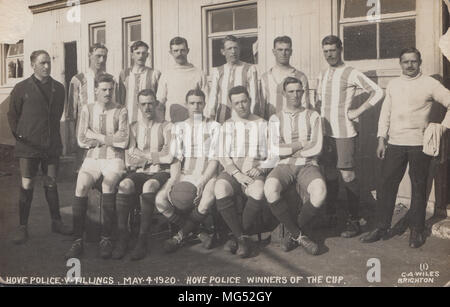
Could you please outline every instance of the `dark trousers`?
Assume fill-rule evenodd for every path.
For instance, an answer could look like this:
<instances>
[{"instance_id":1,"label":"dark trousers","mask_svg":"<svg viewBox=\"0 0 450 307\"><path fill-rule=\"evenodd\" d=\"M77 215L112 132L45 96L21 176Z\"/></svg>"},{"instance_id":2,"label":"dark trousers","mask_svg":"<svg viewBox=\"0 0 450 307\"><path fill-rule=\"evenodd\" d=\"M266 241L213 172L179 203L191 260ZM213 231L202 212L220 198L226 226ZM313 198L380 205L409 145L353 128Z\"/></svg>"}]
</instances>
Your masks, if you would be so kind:
<instances>
[{"instance_id":1,"label":"dark trousers","mask_svg":"<svg viewBox=\"0 0 450 307\"><path fill-rule=\"evenodd\" d=\"M382 165L381 174L381 181L378 188L377 195L377 207L376 211L377 227L382 229L386 229L390 228L399 185L404 175L406 168L409 162L409 174L411 181L412 194L411 195L411 204L409 212L409 226L419 231L423 231L425 226L425 220L427 200L426 195L427 181L431 157L426 155L422 152L423 146L408 146L388 145Z\"/></svg>"}]
</instances>

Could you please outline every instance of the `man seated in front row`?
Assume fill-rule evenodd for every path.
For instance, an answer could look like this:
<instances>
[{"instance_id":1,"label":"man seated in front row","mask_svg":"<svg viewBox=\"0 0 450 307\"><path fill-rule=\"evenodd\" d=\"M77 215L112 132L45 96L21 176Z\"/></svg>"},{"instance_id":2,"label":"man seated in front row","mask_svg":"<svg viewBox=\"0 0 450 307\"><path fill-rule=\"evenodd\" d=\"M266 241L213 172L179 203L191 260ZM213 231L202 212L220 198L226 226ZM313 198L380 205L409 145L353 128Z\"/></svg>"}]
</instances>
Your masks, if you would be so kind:
<instances>
[{"instance_id":1,"label":"man seated in front row","mask_svg":"<svg viewBox=\"0 0 450 307\"><path fill-rule=\"evenodd\" d=\"M280 158L277 166L271 171L266 180L264 188L264 194L272 212L290 233L283 239L282 246L283 250L289 251L299 244L310 254L317 255L319 251L319 246L305 234L311 229L311 222L325 201L326 195L326 184L316 160L322 149L323 138L321 120L319 114L313 110L302 108L301 101L304 90L301 80L291 77L287 77L282 85L286 99L286 106L284 110L271 116L269 123L269 159ZM303 202L300 212L293 215L292 212L298 212L298 203L286 203L281 195L291 184L295 184Z\"/></svg>"},{"instance_id":2,"label":"man seated in front row","mask_svg":"<svg viewBox=\"0 0 450 307\"><path fill-rule=\"evenodd\" d=\"M173 165L178 165L178 169L171 173L171 179L156 196L156 209L161 213L173 224L179 227L179 233L164 242L164 252L173 252L183 245L189 235L194 232L201 222L205 219L210 208L215 203L214 188L218 168L217 146L220 130L220 124L203 116L205 105L205 94L199 89L193 89L186 94L186 107L189 113L189 119L174 124L172 131L172 153L180 162ZM204 234L198 236L205 246L210 245L204 242L212 239Z\"/></svg>"},{"instance_id":3,"label":"man seated in front row","mask_svg":"<svg viewBox=\"0 0 450 307\"><path fill-rule=\"evenodd\" d=\"M264 185L265 177L270 169L263 165L267 157L267 121L260 117L251 113L250 109L251 105L250 96L246 88L242 86L236 86L229 91L229 97L232 107L232 117L223 124L220 140L222 146L220 161L225 170L218 175L215 189L216 205L222 217L232 232L233 236L225 245L225 250L238 254L242 259L251 255L251 245L248 235L272 231L278 224L264 200ZM244 206L236 200L240 195L247 199Z\"/></svg>"},{"instance_id":4,"label":"man seated in front row","mask_svg":"<svg viewBox=\"0 0 450 307\"><path fill-rule=\"evenodd\" d=\"M112 255L113 260L123 258L127 250L129 241L128 222L130 212L134 207L135 199L140 196L141 214L139 236L131 255L131 260L139 260L145 257L147 249L147 239L150 228L150 224L154 210L156 193L166 183L170 176L168 171L174 157L170 154L171 124L165 120L157 121L156 113L159 103L156 99L155 93L149 89L139 91L137 98L142 116L142 120L132 123L130 127L130 145L126 158L127 166L133 170L127 177L120 182L116 199L116 209L119 234L119 238Z\"/></svg>"},{"instance_id":5,"label":"man seated in front row","mask_svg":"<svg viewBox=\"0 0 450 307\"><path fill-rule=\"evenodd\" d=\"M87 209L89 191L103 175L101 204L102 210L102 229L100 245L100 256L105 259L110 258L113 249L111 239L115 202L116 186L125 172L124 154L129 142L129 131L127 110L113 102L114 80L110 74L102 74L95 81L96 102L92 104L87 104L83 106L80 117L80 122L77 137L78 143L81 148L89 149L78 174L74 201L72 206L74 234L75 238L71 248L66 254L66 258L79 258L83 252L83 238Z\"/></svg>"}]
</instances>

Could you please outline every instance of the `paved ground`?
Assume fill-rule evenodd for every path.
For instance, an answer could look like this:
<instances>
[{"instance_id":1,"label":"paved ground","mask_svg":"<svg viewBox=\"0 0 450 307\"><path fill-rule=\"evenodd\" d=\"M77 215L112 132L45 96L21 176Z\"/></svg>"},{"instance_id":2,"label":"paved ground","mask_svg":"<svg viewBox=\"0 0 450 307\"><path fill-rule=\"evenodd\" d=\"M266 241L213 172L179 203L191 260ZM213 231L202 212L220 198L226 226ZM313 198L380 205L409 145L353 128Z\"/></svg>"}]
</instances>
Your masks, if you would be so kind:
<instances>
[{"instance_id":1,"label":"paved ground","mask_svg":"<svg viewBox=\"0 0 450 307\"><path fill-rule=\"evenodd\" d=\"M203 250L199 244L192 244L171 255L164 255L161 251L162 238L152 238L150 254L143 261L131 262L128 257L120 261L109 260L105 261L97 257L97 244L91 243L85 245L85 254L81 260L81 276L85 277L84 282L93 283L100 278L103 283L173 284L186 285L195 281L205 285L213 284L244 285L299 286L444 286L450 281L450 241L430 236L423 247L413 250L408 247L408 234L387 241L366 245L360 244L358 238L341 239L334 230L321 230L318 235L323 242L322 254L315 257L306 254L300 247L286 254L280 250L278 244L273 242L268 245L257 248L255 256L241 261L237 256L227 254L219 247L209 250ZM65 278L69 268L62 257L71 244L70 238L50 233L50 219L42 188L40 183L36 186L29 223L30 241L22 246L16 246L11 243L11 233L18 224L18 210L17 206L19 179L17 172L14 167L0 162L0 170L13 175L0 177L0 277L5 281L14 282L16 277L29 277L20 281L28 283L55 282L57 277ZM70 207L74 189L74 178L59 181L59 187L63 219L70 222ZM380 260L380 282L369 283L366 275L370 268L367 263L372 257Z\"/></svg>"}]
</instances>

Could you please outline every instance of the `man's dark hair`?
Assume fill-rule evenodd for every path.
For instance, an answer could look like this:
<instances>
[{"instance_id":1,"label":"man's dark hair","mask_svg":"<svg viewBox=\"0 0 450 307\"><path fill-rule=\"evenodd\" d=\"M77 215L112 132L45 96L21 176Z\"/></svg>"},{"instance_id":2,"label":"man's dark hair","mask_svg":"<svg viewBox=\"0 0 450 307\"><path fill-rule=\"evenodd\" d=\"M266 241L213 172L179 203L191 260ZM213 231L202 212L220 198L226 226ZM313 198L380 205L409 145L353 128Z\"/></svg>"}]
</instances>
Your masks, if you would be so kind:
<instances>
[{"instance_id":1,"label":"man's dark hair","mask_svg":"<svg viewBox=\"0 0 450 307\"><path fill-rule=\"evenodd\" d=\"M30 61L32 65L36 60L38 56L39 57L42 54L44 54L50 57L49 53L47 51L43 50L35 50L37 51L33 51L30 56Z\"/></svg>"},{"instance_id":2,"label":"man's dark hair","mask_svg":"<svg viewBox=\"0 0 450 307\"><path fill-rule=\"evenodd\" d=\"M111 75L106 73L102 73L95 78L94 82L95 88L98 88L99 84L102 83L112 83L113 85L115 84L114 77Z\"/></svg>"},{"instance_id":3,"label":"man's dark hair","mask_svg":"<svg viewBox=\"0 0 450 307\"><path fill-rule=\"evenodd\" d=\"M334 35L328 35L330 36L326 36L322 41L322 47L326 45L337 45L335 46L339 49L342 49L342 42L340 38Z\"/></svg>"},{"instance_id":4,"label":"man's dark hair","mask_svg":"<svg viewBox=\"0 0 450 307\"><path fill-rule=\"evenodd\" d=\"M145 47L148 51L149 47L149 45L142 41L137 41L133 43L130 48L131 53L132 53L136 50L141 47Z\"/></svg>"},{"instance_id":5,"label":"man's dark hair","mask_svg":"<svg viewBox=\"0 0 450 307\"><path fill-rule=\"evenodd\" d=\"M404 48L400 53L399 59L401 62L401 59L404 54L411 53L415 53L417 55L420 62L422 61L421 54L419 50L414 47Z\"/></svg>"},{"instance_id":6,"label":"man's dark hair","mask_svg":"<svg viewBox=\"0 0 450 307\"><path fill-rule=\"evenodd\" d=\"M283 84L283 90L286 91L286 89L287 85L292 84L293 84L297 83L301 85L303 89L303 85L302 83L299 79L292 77L288 77L284 79Z\"/></svg>"},{"instance_id":7,"label":"man's dark hair","mask_svg":"<svg viewBox=\"0 0 450 307\"><path fill-rule=\"evenodd\" d=\"M182 37L177 36L170 40L169 46L171 49L171 46L175 45L179 45L183 44L187 47L185 48L189 48L188 45L188 43L186 39Z\"/></svg>"},{"instance_id":8,"label":"man's dark hair","mask_svg":"<svg viewBox=\"0 0 450 307\"><path fill-rule=\"evenodd\" d=\"M277 43L285 43L290 45L291 48L292 46L292 39L288 36L279 36L275 38L273 44L273 48L275 49Z\"/></svg>"},{"instance_id":9,"label":"man's dark hair","mask_svg":"<svg viewBox=\"0 0 450 307\"><path fill-rule=\"evenodd\" d=\"M238 38L232 35L228 35L224 37L221 42L221 48L224 49L225 44L228 40L229 41L235 42L239 44L239 42Z\"/></svg>"},{"instance_id":10,"label":"man's dark hair","mask_svg":"<svg viewBox=\"0 0 450 307\"><path fill-rule=\"evenodd\" d=\"M202 97L203 101L205 101L206 97L204 92L200 89L197 86L197 88L189 90L186 95L185 100L187 104L187 102L189 97L191 96L195 96Z\"/></svg>"},{"instance_id":11,"label":"man's dark hair","mask_svg":"<svg viewBox=\"0 0 450 307\"><path fill-rule=\"evenodd\" d=\"M149 89L144 89L139 92L137 96L139 102L139 97L142 96L146 96L144 97L152 96L156 101L156 96L153 90Z\"/></svg>"},{"instance_id":12,"label":"man's dark hair","mask_svg":"<svg viewBox=\"0 0 450 307\"><path fill-rule=\"evenodd\" d=\"M91 55L94 51L98 49L102 49L106 50L107 53L108 51L108 49L104 44L100 43L96 43L91 46L90 45L89 52Z\"/></svg>"},{"instance_id":13,"label":"man's dark hair","mask_svg":"<svg viewBox=\"0 0 450 307\"><path fill-rule=\"evenodd\" d=\"M250 96L246 87L242 86L236 86L232 88L231 88L228 93L228 98L229 98L231 102L231 99L232 95L235 95L244 93L250 101Z\"/></svg>"}]
</instances>

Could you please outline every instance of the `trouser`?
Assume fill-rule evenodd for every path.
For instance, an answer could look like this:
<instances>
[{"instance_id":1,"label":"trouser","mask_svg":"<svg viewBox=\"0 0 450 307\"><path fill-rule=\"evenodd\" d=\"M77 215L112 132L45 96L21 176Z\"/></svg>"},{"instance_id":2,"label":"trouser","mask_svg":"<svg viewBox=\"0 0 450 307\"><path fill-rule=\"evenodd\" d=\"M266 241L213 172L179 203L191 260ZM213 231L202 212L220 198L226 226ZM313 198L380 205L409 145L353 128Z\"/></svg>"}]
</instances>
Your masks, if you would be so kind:
<instances>
[{"instance_id":1,"label":"trouser","mask_svg":"<svg viewBox=\"0 0 450 307\"><path fill-rule=\"evenodd\" d=\"M381 175L381 181L378 188L377 195L377 206L376 213L377 227L383 229L388 229L391 225L398 189L409 162L409 174L411 181L411 204L408 216L410 227L419 231L423 231L425 226L425 220L427 200L426 195L427 181L431 157L426 155L422 152L423 146L401 146L389 144L386 150L385 157L382 164Z\"/></svg>"}]
</instances>

